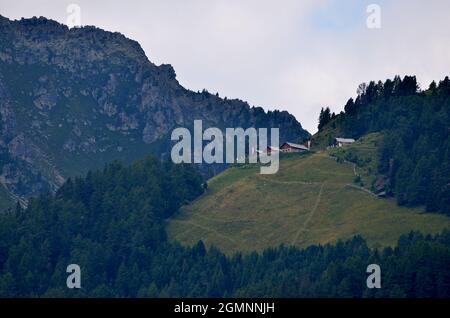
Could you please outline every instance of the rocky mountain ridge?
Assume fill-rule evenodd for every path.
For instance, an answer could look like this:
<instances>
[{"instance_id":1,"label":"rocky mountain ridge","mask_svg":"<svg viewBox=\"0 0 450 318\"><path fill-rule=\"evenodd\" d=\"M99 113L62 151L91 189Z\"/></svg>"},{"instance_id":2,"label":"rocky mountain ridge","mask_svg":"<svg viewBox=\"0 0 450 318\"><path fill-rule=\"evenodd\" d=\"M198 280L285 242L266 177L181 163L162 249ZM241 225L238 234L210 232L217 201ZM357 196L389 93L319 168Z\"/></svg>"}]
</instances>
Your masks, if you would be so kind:
<instances>
[{"instance_id":1,"label":"rocky mountain ridge","mask_svg":"<svg viewBox=\"0 0 450 318\"><path fill-rule=\"evenodd\" d=\"M298 141L309 136L293 116L284 111L265 111L259 107L251 107L241 100L222 98L206 91L194 92L186 89L179 84L172 66L165 64L158 66L150 61L139 44L119 33L108 32L92 26L70 29L65 25L42 17L12 21L0 15L0 181L12 198L24 201L29 197L48 191L53 191L62 184L67 177L81 174L90 169L100 168L107 162L117 159L129 162L149 153L160 154L167 150L168 137L172 129L179 126L190 127L195 119L202 119L205 127L280 127L280 138Z\"/></svg>"}]
</instances>

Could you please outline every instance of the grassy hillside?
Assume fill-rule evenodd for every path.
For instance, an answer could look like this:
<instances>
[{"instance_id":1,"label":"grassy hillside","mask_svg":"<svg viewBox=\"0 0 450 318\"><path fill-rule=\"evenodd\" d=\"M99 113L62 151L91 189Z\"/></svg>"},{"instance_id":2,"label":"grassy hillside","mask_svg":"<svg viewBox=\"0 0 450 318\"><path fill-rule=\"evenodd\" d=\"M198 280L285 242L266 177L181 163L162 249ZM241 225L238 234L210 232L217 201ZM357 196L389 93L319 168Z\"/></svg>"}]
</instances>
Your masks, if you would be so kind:
<instances>
[{"instance_id":1,"label":"grassy hillside","mask_svg":"<svg viewBox=\"0 0 450 318\"><path fill-rule=\"evenodd\" d=\"M234 167L210 180L207 192L192 204L183 208L181 213L169 221L167 229L170 238L184 244L191 245L202 239L207 245L213 244L226 252L260 250L266 247L288 244L304 247L312 244L333 242L339 239L346 239L358 234L362 235L372 247L393 245L401 234L414 230L419 230L425 233L434 233L450 226L450 218L442 215L424 213L422 209L398 207L393 199L380 199L366 189L354 184L355 176L353 165L346 162L341 162L330 156L330 152L319 152L309 155L292 155L281 159L280 170L276 175L260 175L257 167ZM366 147L368 143L360 143Z\"/></svg>"},{"instance_id":2,"label":"grassy hillside","mask_svg":"<svg viewBox=\"0 0 450 318\"><path fill-rule=\"evenodd\" d=\"M382 133L371 133L357 140L352 144L342 147L329 149L328 153L332 156L335 157L338 162L353 164L355 177L358 176L358 178L354 178L354 182L363 187L376 192L374 184L377 180L383 179L383 176L378 173L379 157L379 146L382 141Z\"/></svg>"}]
</instances>

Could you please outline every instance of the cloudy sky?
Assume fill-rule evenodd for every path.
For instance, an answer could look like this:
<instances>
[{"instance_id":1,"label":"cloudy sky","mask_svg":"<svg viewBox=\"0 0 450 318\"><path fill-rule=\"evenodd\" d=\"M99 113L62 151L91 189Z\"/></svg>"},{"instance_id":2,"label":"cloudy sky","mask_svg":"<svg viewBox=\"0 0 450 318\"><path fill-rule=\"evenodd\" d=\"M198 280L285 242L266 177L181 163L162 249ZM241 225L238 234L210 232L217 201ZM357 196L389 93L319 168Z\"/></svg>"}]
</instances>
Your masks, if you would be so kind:
<instances>
[{"instance_id":1,"label":"cloudy sky","mask_svg":"<svg viewBox=\"0 0 450 318\"><path fill-rule=\"evenodd\" d=\"M42 15L67 24L67 6L72 3L78 4L81 9L81 25L94 25L110 31L118 31L140 42L150 60L156 64L167 63L174 65L179 83L192 90L207 89L211 92L232 98L239 98L266 109L281 109L290 111L311 133L316 131L318 113L323 106L328 106L334 111L339 112L349 97L355 96L358 84L372 80L383 80L397 75L416 75L422 87L426 88L432 79L439 80L450 74L450 1L444 0L379 0L277 0L129 0L125 1L77 0L68 1L60 0L0 0L0 14L12 19ZM375 17L372 11L367 13L368 4L377 4L380 9L380 28L368 28L366 19Z\"/></svg>"}]
</instances>

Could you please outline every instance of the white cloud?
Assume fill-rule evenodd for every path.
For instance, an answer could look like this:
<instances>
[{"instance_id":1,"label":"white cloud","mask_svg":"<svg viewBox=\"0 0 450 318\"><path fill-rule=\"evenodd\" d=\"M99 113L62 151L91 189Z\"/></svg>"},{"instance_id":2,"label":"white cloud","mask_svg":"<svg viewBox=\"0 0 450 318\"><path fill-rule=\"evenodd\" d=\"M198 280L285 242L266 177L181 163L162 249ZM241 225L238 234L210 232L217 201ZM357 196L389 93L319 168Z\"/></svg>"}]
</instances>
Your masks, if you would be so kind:
<instances>
[{"instance_id":1,"label":"white cloud","mask_svg":"<svg viewBox=\"0 0 450 318\"><path fill-rule=\"evenodd\" d=\"M336 112L340 111L348 98L354 95L359 83L372 80L383 80L396 74L415 74L425 88L432 79L440 80L450 72L450 29L448 19L450 1L370 1L364 2L352 0L342 2L337 0L305 1L290 0L280 1L231 0L107 1L82 0L78 1L37 0L32 2L21 0L10 1L0 0L0 13L10 18L17 18L43 15L65 23L67 4L74 2L81 6L83 24L91 24L113 31L118 31L140 42L150 60L158 64L169 63L174 66L180 83L193 90L207 89L212 92L218 91L221 96L236 97L267 109L287 109L311 132L315 131L320 107L329 106ZM381 5L382 28L378 30L366 29L366 4L377 2Z\"/></svg>"}]
</instances>

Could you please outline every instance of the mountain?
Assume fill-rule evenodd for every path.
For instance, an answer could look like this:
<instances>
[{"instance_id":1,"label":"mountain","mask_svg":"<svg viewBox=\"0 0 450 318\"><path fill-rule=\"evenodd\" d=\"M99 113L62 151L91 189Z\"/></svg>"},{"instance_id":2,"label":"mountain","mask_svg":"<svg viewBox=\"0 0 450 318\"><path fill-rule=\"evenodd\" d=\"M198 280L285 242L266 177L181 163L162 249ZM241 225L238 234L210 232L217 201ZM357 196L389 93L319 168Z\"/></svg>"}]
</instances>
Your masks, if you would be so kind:
<instances>
[{"instance_id":1,"label":"mountain","mask_svg":"<svg viewBox=\"0 0 450 318\"><path fill-rule=\"evenodd\" d=\"M53 192L70 176L79 175L115 159L130 162L149 153L162 154L168 151L171 130L177 126L191 127L194 119L203 119L203 127L280 127L280 139L296 141L310 136L293 116L284 111L265 111L259 107L251 107L241 100L222 98L206 91L194 92L186 89L179 84L173 67L165 64L158 66L149 61L139 44L118 33L108 32L92 26L70 29L66 26L42 17L12 21L0 15L0 181L4 188L0 193L0 205L6 206L18 200L25 204L27 198L49 191Z\"/></svg>"},{"instance_id":2,"label":"mountain","mask_svg":"<svg viewBox=\"0 0 450 318\"><path fill-rule=\"evenodd\" d=\"M185 247L175 242L168 241L165 229L165 221L176 213L181 204L190 202L204 191L203 179L192 165L177 165L154 158L147 158L126 166L115 161L99 171L90 172L83 178L70 179L53 195L32 199L25 210L18 206L9 213L0 213L0 297L82 297L102 298L147 297L265 297L412 297L450 297L450 231L432 236L414 232L401 236L394 248L372 249L360 235L335 244L315 245L302 249L290 246L279 246L256 253L226 255L216 248L208 248L200 241L192 247ZM366 285L368 264L380 264L382 273L381 288L368 289ZM69 263L78 265L81 272L79 288L67 288L73 274L67 272ZM260 236L274 237L265 224L251 242L258 248ZM249 222L240 218L241 224L221 223L226 232L231 226L241 230L248 230ZM272 214L271 222L275 225L279 224L278 218L287 215L281 206L279 214ZM397 210L391 221L406 221ZM386 213L374 211L373 218L384 217ZM323 196L330 195L328 184L323 190ZM315 228L325 234L331 228ZM436 221L429 217L431 227L436 227ZM335 223L337 227L345 227L349 224ZM333 178L338 181L339 169ZM428 216L417 216L418 221ZM318 204L319 217L322 203ZM353 221L358 222L357 212ZM437 219L446 217L435 215Z\"/></svg>"},{"instance_id":3,"label":"mountain","mask_svg":"<svg viewBox=\"0 0 450 318\"><path fill-rule=\"evenodd\" d=\"M306 154L290 154L281 156L279 173L272 175L261 175L258 168L250 165L232 167L208 181L208 188L203 195L190 204L182 208L180 213L168 221L167 231L170 239L186 245L195 245L200 239L207 245L217 246L226 253L261 251L281 244L305 248L311 245L334 243L339 240L347 240L356 235L363 236L370 248L394 246L400 236L414 230L424 233L435 233L450 227L450 220L448 216L425 212L423 207L399 207L393 198L381 198L371 191L373 180L377 178L376 169L379 159L377 148L382 139L381 134L369 134L361 138L352 145L341 149L328 149ZM357 164L346 161L347 153L358 154Z\"/></svg>"},{"instance_id":4,"label":"mountain","mask_svg":"<svg viewBox=\"0 0 450 318\"><path fill-rule=\"evenodd\" d=\"M358 95L355 100L349 99L344 108L344 112L330 116L329 111L322 111L320 130L312 139L316 149L320 149L330 145L335 137L351 137L357 139L369 133L378 132L383 135L377 148L380 156L378 164L372 169L382 176L383 190L387 195L395 197L398 204L404 206L425 206L427 212L436 212L450 215L450 78L446 77L437 83L433 81L427 89L420 89L415 76L406 76L402 79L398 75L395 78L377 82L373 81L367 84L361 84L358 89ZM354 161L351 157L347 160Z\"/></svg>"}]
</instances>

